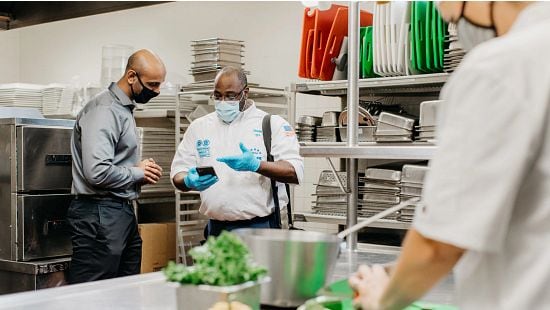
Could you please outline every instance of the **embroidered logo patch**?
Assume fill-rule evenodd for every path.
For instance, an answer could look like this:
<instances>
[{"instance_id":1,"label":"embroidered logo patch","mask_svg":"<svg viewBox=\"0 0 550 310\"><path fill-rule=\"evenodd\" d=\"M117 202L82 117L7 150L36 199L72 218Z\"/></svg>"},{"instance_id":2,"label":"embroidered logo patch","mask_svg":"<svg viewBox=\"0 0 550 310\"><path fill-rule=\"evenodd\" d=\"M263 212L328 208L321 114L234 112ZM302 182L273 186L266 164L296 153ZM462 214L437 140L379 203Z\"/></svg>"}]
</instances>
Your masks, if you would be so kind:
<instances>
[{"instance_id":1,"label":"embroidered logo patch","mask_svg":"<svg viewBox=\"0 0 550 310\"><path fill-rule=\"evenodd\" d=\"M262 130L260 129L253 129L253 134L257 137L261 137L262 135Z\"/></svg>"},{"instance_id":2,"label":"embroidered logo patch","mask_svg":"<svg viewBox=\"0 0 550 310\"><path fill-rule=\"evenodd\" d=\"M205 140L198 139L196 142L196 147L198 154L200 158L209 157L211 156L210 151L210 143L209 139L203 139Z\"/></svg>"},{"instance_id":3,"label":"embroidered logo patch","mask_svg":"<svg viewBox=\"0 0 550 310\"><path fill-rule=\"evenodd\" d=\"M288 137L293 137L295 136L295 132L291 126L289 125L283 125L284 135Z\"/></svg>"}]
</instances>

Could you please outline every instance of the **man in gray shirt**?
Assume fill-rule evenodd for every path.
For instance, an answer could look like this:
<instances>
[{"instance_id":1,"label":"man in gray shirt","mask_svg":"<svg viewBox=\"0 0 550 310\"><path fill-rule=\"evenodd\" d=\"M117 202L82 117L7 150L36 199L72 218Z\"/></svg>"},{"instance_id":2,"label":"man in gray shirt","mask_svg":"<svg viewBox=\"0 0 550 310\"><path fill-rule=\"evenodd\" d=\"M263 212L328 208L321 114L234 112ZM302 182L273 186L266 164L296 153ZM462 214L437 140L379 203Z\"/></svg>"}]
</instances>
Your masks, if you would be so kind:
<instances>
[{"instance_id":1,"label":"man in gray shirt","mask_svg":"<svg viewBox=\"0 0 550 310\"><path fill-rule=\"evenodd\" d=\"M141 262L141 240L131 202L138 198L141 186L145 184L156 184L162 173L162 169L151 158L140 162L136 127L133 112L136 103L145 103L159 94L161 84L165 81L166 69L160 58L149 50L139 50L130 56L124 75L119 81L110 85L108 89L91 99L77 116L71 142L73 161L73 182L72 191L76 196L71 204L67 215L72 235L73 255L68 279L70 283L78 283L135 274L139 273Z\"/></svg>"}]
</instances>

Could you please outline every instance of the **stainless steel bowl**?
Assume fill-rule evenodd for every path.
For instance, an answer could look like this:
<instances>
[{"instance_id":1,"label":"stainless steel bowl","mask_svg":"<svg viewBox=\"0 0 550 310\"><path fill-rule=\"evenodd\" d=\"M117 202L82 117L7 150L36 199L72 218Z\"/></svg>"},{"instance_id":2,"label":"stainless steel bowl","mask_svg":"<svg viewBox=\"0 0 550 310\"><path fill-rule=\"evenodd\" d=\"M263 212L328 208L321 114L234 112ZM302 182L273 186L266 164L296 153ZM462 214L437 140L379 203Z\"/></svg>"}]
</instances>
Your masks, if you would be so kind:
<instances>
[{"instance_id":1,"label":"stainless steel bowl","mask_svg":"<svg viewBox=\"0 0 550 310\"><path fill-rule=\"evenodd\" d=\"M325 285L331 278L339 252L341 240L335 235L322 233L293 230L263 229L240 229L235 231L250 248L254 261L267 267L272 282L262 285L261 303L279 307L295 307L302 304L307 300L315 296L317 291Z\"/></svg>"}]
</instances>

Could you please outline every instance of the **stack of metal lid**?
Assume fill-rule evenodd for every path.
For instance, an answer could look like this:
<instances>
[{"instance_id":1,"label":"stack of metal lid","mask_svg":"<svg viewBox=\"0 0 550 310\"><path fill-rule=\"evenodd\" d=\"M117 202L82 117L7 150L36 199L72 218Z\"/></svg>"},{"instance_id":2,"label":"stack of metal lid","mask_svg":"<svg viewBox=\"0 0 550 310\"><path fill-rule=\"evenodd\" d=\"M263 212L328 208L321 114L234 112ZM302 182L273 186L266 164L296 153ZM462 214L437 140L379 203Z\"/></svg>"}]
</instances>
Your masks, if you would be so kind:
<instances>
[{"instance_id":1,"label":"stack of metal lid","mask_svg":"<svg viewBox=\"0 0 550 310\"><path fill-rule=\"evenodd\" d=\"M427 166L415 165L404 165L402 169L401 180L401 191L400 196L402 200L407 200L413 198L421 197L423 186L425 176L429 169ZM400 211L398 217L397 215L397 220L407 222L412 222L414 215L415 209L418 204L411 204Z\"/></svg>"},{"instance_id":2,"label":"stack of metal lid","mask_svg":"<svg viewBox=\"0 0 550 310\"><path fill-rule=\"evenodd\" d=\"M315 130L317 130L316 135L316 142L336 142L338 141L337 136L337 131L338 127L334 126L320 126Z\"/></svg>"},{"instance_id":3,"label":"stack of metal lid","mask_svg":"<svg viewBox=\"0 0 550 310\"><path fill-rule=\"evenodd\" d=\"M420 113L419 126L416 127L418 134L416 137L416 140L424 142L434 142L435 140L436 118L438 105L441 103L441 100L434 100L432 101L425 101L421 103L420 108Z\"/></svg>"},{"instance_id":4,"label":"stack of metal lid","mask_svg":"<svg viewBox=\"0 0 550 310\"><path fill-rule=\"evenodd\" d=\"M231 66L237 68L242 68L244 64L243 59L244 45L244 41L236 40L231 40L219 38L209 38L211 39L194 40L191 44L194 60L191 67L191 75L193 75L195 82L203 83L213 81L218 71L227 66Z\"/></svg>"},{"instance_id":5,"label":"stack of metal lid","mask_svg":"<svg viewBox=\"0 0 550 310\"><path fill-rule=\"evenodd\" d=\"M347 208L347 194L341 190L335 175L331 170L323 170L320 175L318 184L316 184L316 191L313 195L316 199L313 203L312 209L317 213L321 214L345 216ZM345 170L336 173L344 186L344 188L347 187L347 178Z\"/></svg>"},{"instance_id":6,"label":"stack of metal lid","mask_svg":"<svg viewBox=\"0 0 550 310\"><path fill-rule=\"evenodd\" d=\"M375 138L376 142L411 142L415 120L414 119L386 112L382 112L379 116L375 133Z\"/></svg>"},{"instance_id":7,"label":"stack of metal lid","mask_svg":"<svg viewBox=\"0 0 550 310\"><path fill-rule=\"evenodd\" d=\"M173 196L174 190L169 177L169 173L173 156L175 152L175 135L173 129L148 127L138 127L138 141L140 156L142 160L150 158L154 159L157 164L162 167L164 172L158 183L153 185L144 185L140 194L148 196Z\"/></svg>"},{"instance_id":8,"label":"stack of metal lid","mask_svg":"<svg viewBox=\"0 0 550 310\"><path fill-rule=\"evenodd\" d=\"M359 177L359 182L364 184L357 189L362 198L359 202L360 208L358 211L358 215L364 217L369 217L383 211L400 203L400 189L401 171L387 169L367 168L364 177ZM386 217L386 219L396 219L397 213Z\"/></svg>"},{"instance_id":9,"label":"stack of metal lid","mask_svg":"<svg viewBox=\"0 0 550 310\"><path fill-rule=\"evenodd\" d=\"M452 73L461 62L466 53L463 49L461 44L458 39L458 32L457 25L453 23L449 23L448 28L448 35L445 36L445 46L448 46L448 48L444 50L444 59L443 70L448 73Z\"/></svg>"},{"instance_id":10,"label":"stack of metal lid","mask_svg":"<svg viewBox=\"0 0 550 310\"><path fill-rule=\"evenodd\" d=\"M309 116L305 115L300 117L296 122L295 130L297 135L300 142L311 142L315 141L316 133L316 127L320 125L322 120L320 117L313 116Z\"/></svg>"}]
</instances>

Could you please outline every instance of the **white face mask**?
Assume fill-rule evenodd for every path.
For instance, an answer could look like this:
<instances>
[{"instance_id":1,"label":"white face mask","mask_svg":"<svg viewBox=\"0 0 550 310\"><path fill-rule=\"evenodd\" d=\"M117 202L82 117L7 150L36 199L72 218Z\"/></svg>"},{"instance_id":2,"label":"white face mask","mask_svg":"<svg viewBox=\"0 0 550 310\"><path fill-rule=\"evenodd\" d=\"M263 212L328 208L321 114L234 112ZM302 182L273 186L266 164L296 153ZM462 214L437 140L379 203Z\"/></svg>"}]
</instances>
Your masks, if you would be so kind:
<instances>
[{"instance_id":1,"label":"white face mask","mask_svg":"<svg viewBox=\"0 0 550 310\"><path fill-rule=\"evenodd\" d=\"M494 2L490 2L490 13L492 26L485 26L479 25L473 22L467 18L464 14L464 9L467 2L464 2L462 8L461 17L457 24L458 37L459 41L465 50L469 51L478 45L493 38L497 37L493 13L494 15L493 8Z\"/></svg>"}]
</instances>

